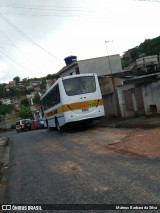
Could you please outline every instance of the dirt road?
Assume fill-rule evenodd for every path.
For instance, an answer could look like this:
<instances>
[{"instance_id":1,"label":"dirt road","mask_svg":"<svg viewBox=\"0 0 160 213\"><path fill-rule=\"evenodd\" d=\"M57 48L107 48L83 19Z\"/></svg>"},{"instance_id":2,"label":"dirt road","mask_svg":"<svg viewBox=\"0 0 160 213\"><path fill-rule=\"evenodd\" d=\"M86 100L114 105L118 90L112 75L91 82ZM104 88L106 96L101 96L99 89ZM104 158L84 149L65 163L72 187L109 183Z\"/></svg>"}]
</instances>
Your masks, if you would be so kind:
<instances>
[{"instance_id":1,"label":"dirt road","mask_svg":"<svg viewBox=\"0 0 160 213\"><path fill-rule=\"evenodd\" d=\"M153 157L160 157L160 128L157 128L148 130L140 129L135 129L130 132L119 142L109 145L107 145L106 149L112 150L112 151L124 154L136 156Z\"/></svg>"}]
</instances>

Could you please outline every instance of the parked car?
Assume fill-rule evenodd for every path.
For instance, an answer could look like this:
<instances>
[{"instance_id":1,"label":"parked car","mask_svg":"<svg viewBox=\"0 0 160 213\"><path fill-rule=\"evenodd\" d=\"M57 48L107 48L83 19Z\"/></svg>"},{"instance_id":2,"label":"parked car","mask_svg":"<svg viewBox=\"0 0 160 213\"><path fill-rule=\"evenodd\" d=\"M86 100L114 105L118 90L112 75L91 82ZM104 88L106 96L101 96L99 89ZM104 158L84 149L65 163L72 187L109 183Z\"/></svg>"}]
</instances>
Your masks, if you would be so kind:
<instances>
[{"instance_id":1,"label":"parked car","mask_svg":"<svg viewBox=\"0 0 160 213\"><path fill-rule=\"evenodd\" d=\"M44 129L44 122L42 118L39 118L38 121L38 125L40 129Z\"/></svg>"},{"instance_id":2,"label":"parked car","mask_svg":"<svg viewBox=\"0 0 160 213\"><path fill-rule=\"evenodd\" d=\"M38 121L36 120L32 120L31 123L31 130L35 130L39 129Z\"/></svg>"},{"instance_id":3,"label":"parked car","mask_svg":"<svg viewBox=\"0 0 160 213\"><path fill-rule=\"evenodd\" d=\"M31 120L29 119L20 119L22 120L18 120L16 123L16 129L17 133L20 132L24 131L31 130Z\"/></svg>"}]
</instances>

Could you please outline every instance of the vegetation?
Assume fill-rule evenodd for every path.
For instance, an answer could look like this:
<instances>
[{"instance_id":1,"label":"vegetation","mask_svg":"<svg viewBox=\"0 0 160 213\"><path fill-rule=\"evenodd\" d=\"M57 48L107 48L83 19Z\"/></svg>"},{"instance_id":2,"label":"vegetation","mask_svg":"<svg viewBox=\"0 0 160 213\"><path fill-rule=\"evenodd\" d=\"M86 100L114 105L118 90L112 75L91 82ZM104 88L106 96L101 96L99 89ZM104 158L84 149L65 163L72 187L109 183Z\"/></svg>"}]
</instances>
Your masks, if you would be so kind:
<instances>
[{"instance_id":1,"label":"vegetation","mask_svg":"<svg viewBox=\"0 0 160 213\"><path fill-rule=\"evenodd\" d=\"M10 113L14 110L14 106L11 104L5 105L7 104L2 104L0 101L0 115L4 115L3 116L7 114L5 113Z\"/></svg>"},{"instance_id":2,"label":"vegetation","mask_svg":"<svg viewBox=\"0 0 160 213\"><path fill-rule=\"evenodd\" d=\"M1 84L0 87L0 98L4 98L6 93L5 88L5 84Z\"/></svg>"},{"instance_id":3,"label":"vegetation","mask_svg":"<svg viewBox=\"0 0 160 213\"><path fill-rule=\"evenodd\" d=\"M131 64L131 63L135 62L137 58L141 57L143 55L147 56L152 55L159 55L160 53L160 36L158 37L157 37L153 39L147 39L142 43L138 46L131 49L130 49L124 53L121 59L122 63L122 68L124 68Z\"/></svg>"},{"instance_id":4,"label":"vegetation","mask_svg":"<svg viewBox=\"0 0 160 213\"><path fill-rule=\"evenodd\" d=\"M18 114L20 118L31 118L32 120L33 116L32 113L30 109L30 107L27 107L23 105L22 104Z\"/></svg>"},{"instance_id":5,"label":"vegetation","mask_svg":"<svg viewBox=\"0 0 160 213\"><path fill-rule=\"evenodd\" d=\"M40 102L40 97L37 93L33 99L33 103L36 104L38 104L39 106Z\"/></svg>"},{"instance_id":6,"label":"vegetation","mask_svg":"<svg viewBox=\"0 0 160 213\"><path fill-rule=\"evenodd\" d=\"M12 79L16 82L17 85L20 81L20 78L17 76Z\"/></svg>"},{"instance_id":7,"label":"vegetation","mask_svg":"<svg viewBox=\"0 0 160 213\"><path fill-rule=\"evenodd\" d=\"M29 107L30 103L29 105L29 102L27 98L21 101L21 105L28 107Z\"/></svg>"}]
</instances>

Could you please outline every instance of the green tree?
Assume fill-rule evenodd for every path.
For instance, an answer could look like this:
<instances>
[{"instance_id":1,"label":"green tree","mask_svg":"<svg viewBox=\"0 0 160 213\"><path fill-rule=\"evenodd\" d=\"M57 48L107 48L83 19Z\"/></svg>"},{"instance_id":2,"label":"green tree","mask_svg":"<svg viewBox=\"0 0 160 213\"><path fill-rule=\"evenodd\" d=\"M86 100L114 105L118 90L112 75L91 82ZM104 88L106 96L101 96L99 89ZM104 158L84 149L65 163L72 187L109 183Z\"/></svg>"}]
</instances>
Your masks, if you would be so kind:
<instances>
[{"instance_id":1,"label":"green tree","mask_svg":"<svg viewBox=\"0 0 160 213\"><path fill-rule=\"evenodd\" d=\"M16 82L16 84L20 82L20 78L17 76L12 79Z\"/></svg>"},{"instance_id":2,"label":"green tree","mask_svg":"<svg viewBox=\"0 0 160 213\"><path fill-rule=\"evenodd\" d=\"M32 119L33 118L32 111L31 113L30 107L27 107L23 105L21 105L21 107L19 111L19 113L18 113L20 118L31 118Z\"/></svg>"},{"instance_id":3,"label":"green tree","mask_svg":"<svg viewBox=\"0 0 160 213\"><path fill-rule=\"evenodd\" d=\"M8 90L6 94L8 98L9 97L15 97L13 96L18 97L19 97L21 93L21 91L15 88L11 87L9 87L9 92Z\"/></svg>"},{"instance_id":4,"label":"green tree","mask_svg":"<svg viewBox=\"0 0 160 213\"><path fill-rule=\"evenodd\" d=\"M11 104L5 105L7 104L0 104L0 115L6 115L6 113L10 113L14 110L14 106Z\"/></svg>"},{"instance_id":5,"label":"green tree","mask_svg":"<svg viewBox=\"0 0 160 213\"><path fill-rule=\"evenodd\" d=\"M3 84L1 84L0 87L0 98L2 98L6 97L6 92L5 88Z\"/></svg>"},{"instance_id":6,"label":"green tree","mask_svg":"<svg viewBox=\"0 0 160 213\"><path fill-rule=\"evenodd\" d=\"M42 90L46 90L46 78L41 78L42 85L41 83L40 87Z\"/></svg>"},{"instance_id":7,"label":"green tree","mask_svg":"<svg viewBox=\"0 0 160 213\"><path fill-rule=\"evenodd\" d=\"M39 97L38 92L33 99L33 103L36 104L40 104L40 95Z\"/></svg>"},{"instance_id":8,"label":"green tree","mask_svg":"<svg viewBox=\"0 0 160 213\"><path fill-rule=\"evenodd\" d=\"M136 60L139 56L139 49L140 48L137 47L133 48L130 50L129 49L131 58L133 61L137 61Z\"/></svg>"},{"instance_id":9,"label":"green tree","mask_svg":"<svg viewBox=\"0 0 160 213\"><path fill-rule=\"evenodd\" d=\"M21 105L28 107L29 106L29 102L27 98L21 101Z\"/></svg>"},{"instance_id":10,"label":"green tree","mask_svg":"<svg viewBox=\"0 0 160 213\"><path fill-rule=\"evenodd\" d=\"M160 36L152 39L147 39L142 43L138 46L131 49L130 49L124 53L121 59L122 63L122 66L123 68L136 61L137 57L138 59L140 55L143 54L147 56L154 55L159 55L160 53ZM131 56L128 58L126 58L126 52L128 56L129 55Z\"/></svg>"}]
</instances>

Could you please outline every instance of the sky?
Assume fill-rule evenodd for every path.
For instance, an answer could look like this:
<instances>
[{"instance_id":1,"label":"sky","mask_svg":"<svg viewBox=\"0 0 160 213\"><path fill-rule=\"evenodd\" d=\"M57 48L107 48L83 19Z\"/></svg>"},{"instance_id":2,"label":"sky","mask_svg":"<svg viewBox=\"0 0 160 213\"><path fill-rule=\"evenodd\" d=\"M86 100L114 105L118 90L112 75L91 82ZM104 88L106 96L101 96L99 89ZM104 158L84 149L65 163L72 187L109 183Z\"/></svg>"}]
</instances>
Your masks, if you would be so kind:
<instances>
[{"instance_id":1,"label":"sky","mask_svg":"<svg viewBox=\"0 0 160 213\"><path fill-rule=\"evenodd\" d=\"M159 26L160 0L0 0L0 83L7 83L17 76L21 79L28 78L38 78L47 76L49 74L53 74L62 69L65 65L64 58L71 55L76 55L78 60L82 60L96 57L100 57L108 55L119 54L122 56L124 52L139 45L147 39L151 39L160 36Z\"/></svg>"}]
</instances>

